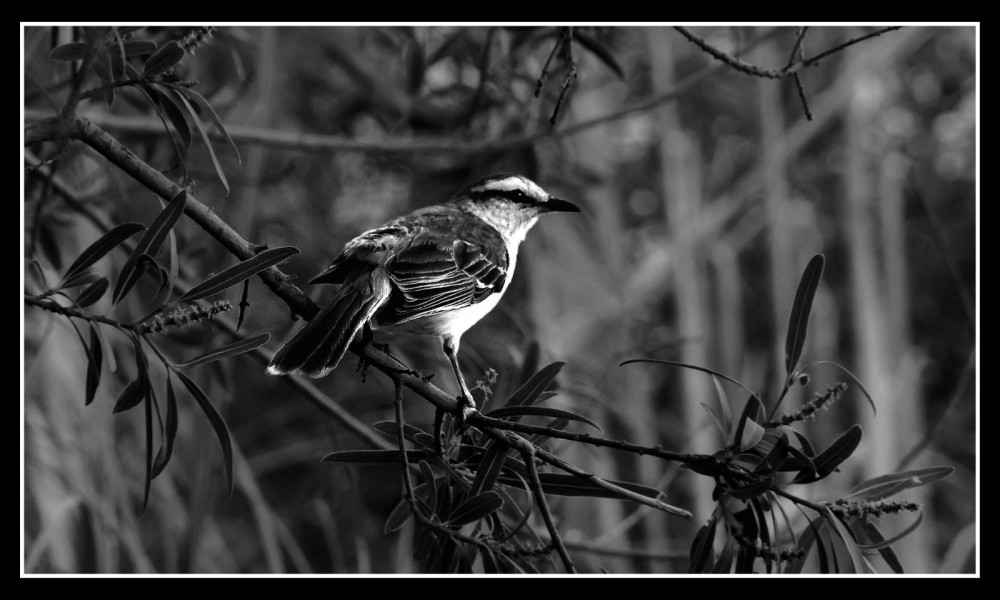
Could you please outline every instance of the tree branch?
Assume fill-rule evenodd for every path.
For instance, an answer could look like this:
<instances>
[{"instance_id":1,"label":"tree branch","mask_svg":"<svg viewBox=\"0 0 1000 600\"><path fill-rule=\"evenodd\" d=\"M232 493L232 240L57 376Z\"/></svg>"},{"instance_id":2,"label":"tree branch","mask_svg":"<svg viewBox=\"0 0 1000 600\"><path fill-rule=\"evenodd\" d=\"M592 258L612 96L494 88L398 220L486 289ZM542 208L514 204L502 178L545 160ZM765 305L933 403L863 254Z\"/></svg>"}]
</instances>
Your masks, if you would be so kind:
<instances>
[{"instance_id":1,"label":"tree branch","mask_svg":"<svg viewBox=\"0 0 1000 600\"><path fill-rule=\"evenodd\" d=\"M901 26L886 27L865 35L854 38L808 59L803 59L792 63L781 69L769 68L763 68L743 61L731 54L724 52L706 41L687 27L678 26L674 28L690 41L714 58L738 71L757 77L775 79L780 79L793 75L806 67L814 65L824 58L855 44L900 28Z\"/></svg>"}]
</instances>

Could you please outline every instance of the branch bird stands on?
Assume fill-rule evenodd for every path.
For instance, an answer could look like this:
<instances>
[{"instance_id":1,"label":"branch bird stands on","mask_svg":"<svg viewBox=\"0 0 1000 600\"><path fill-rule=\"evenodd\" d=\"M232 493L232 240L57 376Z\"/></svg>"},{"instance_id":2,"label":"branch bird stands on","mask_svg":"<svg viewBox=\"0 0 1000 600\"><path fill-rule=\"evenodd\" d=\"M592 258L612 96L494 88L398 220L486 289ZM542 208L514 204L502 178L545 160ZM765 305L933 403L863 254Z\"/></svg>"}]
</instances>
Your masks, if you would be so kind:
<instances>
[{"instance_id":1,"label":"branch bird stands on","mask_svg":"<svg viewBox=\"0 0 1000 600\"><path fill-rule=\"evenodd\" d=\"M476 408L462 375L457 356L461 335L497 306L513 275L519 246L540 215L549 212L580 212L573 203L553 197L530 179L516 174L502 173L481 178L458 193L448 203L419 209L353 238L327 269L312 279L310 283L342 284L330 302L301 330L275 354L267 369L271 375L297 373L320 378L336 367L359 330L369 339L373 329L439 337L456 376L465 417Z\"/></svg>"}]
</instances>

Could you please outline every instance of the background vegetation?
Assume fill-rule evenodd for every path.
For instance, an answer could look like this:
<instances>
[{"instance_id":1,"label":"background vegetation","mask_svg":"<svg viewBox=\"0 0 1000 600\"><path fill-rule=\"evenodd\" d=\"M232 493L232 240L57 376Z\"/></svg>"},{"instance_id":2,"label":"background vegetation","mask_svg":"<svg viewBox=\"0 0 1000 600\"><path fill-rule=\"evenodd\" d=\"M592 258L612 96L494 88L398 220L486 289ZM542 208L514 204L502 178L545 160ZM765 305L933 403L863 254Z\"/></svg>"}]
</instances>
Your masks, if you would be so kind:
<instances>
[{"instance_id":1,"label":"background vegetation","mask_svg":"<svg viewBox=\"0 0 1000 600\"><path fill-rule=\"evenodd\" d=\"M549 407L570 408L601 423L608 437L676 450L711 453L721 442L699 402L714 403L716 391L707 375L658 365L617 366L629 358L661 358L711 367L773 398L783 385L785 328L800 273L814 253L827 256L803 358L837 360L863 380L879 409L874 417L856 386L805 430L824 447L854 422L863 425L865 440L840 472L808 488L809 497L834 498L867 478L903 468L955 466L952 477L906 496L925 505L923 525L896 548L907 571L957 573L977 570L977 328L976 31L969 27L905 27L850 47L798 72L806 103L793 79L756 78L718 62L672 27L586 28L548 62L560 28L440 27L243 27L218 29L154 27L140 34L159 43L189 40L175 73L215 107L242 160L214 133L211 152L190 120L186 133L164 108L173 135L135 88L101 89L82 99L79 111L176 182L184 182L244 238L273 248L294 245L303 251L281 266L304 286L356 233L413 208L442 201L478 175L501 170L522 172L583 208L583 214L544 221L529 235L513 285L500 306L463 338L462 355L468 379L495 368L494 396L505 397L522 382L522 368L537 343L539 364L566 361ZM155 482L142 518L144 447L141 411L111 417L116 396L134 376L128 339L107 340L117 371L105 374L91 406L82 401L88 363L71 326L47 312L25 307L23 377L25 572L410 572L420 569L412 558L413 522L387 536L383 525L402 494L397 466L320 463L325 454L365 444L248 356L207 364L194 376L228 422L234 447L235 491L228 500L220 456L209 424L187 397L181 398L174 458ZM711 486L691 473L649 458L554 443L566 458L606 478L642 482L695 514L688 522L613 499L552 498L553 511L581 572L686 572L691 540L712 511ZM23 225L24 293L38 293L40 276L52 283L108 223L151 222L162 206L153 194L84 145L56 141L25 146ZM24 28L25 123L56 115L70 91L70 61L51 60L51 49L80 37L78 27ZM714 27L695 30L712 45L755 65L779 69L792 61L800 30L789 28ZM363 380L348 361L316 386L364 424L393 419L392 382L374 372ZM180 278L192 284L234 263L230 254L194 224L182 218L175 228ZM272 333L271 350L295 328L287 307L254 278L242 331ZM390 339L394 353L450 391L447 364L433 339ZM163 346L180 361L230 341L224 332L201 324L164 334ZM812 56L874 28L810 27L802 50ZM817 366L809 388L793 390L784 405L794 407L843 377ZM407 401L408 422L428 427L434 408L416 398ZM120 271L128 254L97 264L105 276ZM120 314L143 313L145 305L134 297L119 305ZM156 282L141 281L138 291L154 295ZM239 305L240 286L226 296ZM321 301L330 290L308 290Z\"/></svg>"}]
</instances>

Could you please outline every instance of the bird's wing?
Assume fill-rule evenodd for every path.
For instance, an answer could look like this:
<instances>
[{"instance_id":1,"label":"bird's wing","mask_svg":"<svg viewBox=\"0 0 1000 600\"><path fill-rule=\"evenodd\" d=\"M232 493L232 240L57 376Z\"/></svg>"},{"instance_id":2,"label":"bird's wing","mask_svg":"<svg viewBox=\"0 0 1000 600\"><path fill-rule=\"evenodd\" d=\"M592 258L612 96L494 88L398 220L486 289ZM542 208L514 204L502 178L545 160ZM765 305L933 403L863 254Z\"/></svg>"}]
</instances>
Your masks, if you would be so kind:
<instances>
[{"instance_id":1,"label":"bird's wing","mask_svg":"<svg viewBox=\"0 0 1000 600\"><path fill-rule=\"evenodd\" d=\"M441 312L465 307L480 302L491 294L501 292L506 282L508 257L505 245L497 230L481 222L469 222L467 215L459 215L459 224L450 218L431 218L413 230L409 236L396 247L385 263L385 269L396 288L376 316L380 325L393 325Z\"/></svg>"}]
</instances>

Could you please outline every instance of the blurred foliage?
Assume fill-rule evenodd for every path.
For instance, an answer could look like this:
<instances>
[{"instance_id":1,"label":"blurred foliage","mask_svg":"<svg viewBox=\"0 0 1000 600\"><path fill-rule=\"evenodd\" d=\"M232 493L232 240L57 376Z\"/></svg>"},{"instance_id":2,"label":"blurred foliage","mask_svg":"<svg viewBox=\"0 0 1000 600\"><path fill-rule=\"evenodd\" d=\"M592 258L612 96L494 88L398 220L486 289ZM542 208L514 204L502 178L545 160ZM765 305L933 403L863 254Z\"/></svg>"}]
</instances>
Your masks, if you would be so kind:
<instances>
[{"instance_id":1,"label":"blurred foliage","mask_svg":"<svg viewBox=\"0 0 1000 600\"><path fill-rule=\"evenodd\" d=\"M186 48L180 62L152 64L165 100L152 101L132 87L104 90L116 77L117 40L105 44L106 74L86 83L81 115L145 118L158 129L107 128L145 161L191 188L246 239L275 248L292 244L303 251L281 267L302 282L318 273L354 234L412 208L440 202L477 175L500 170L520 171L586 208L576 222L542 224L527 239L519 272L502 304L462 339L466 373L499 372L493 396L510 397L537 340L543 359L566 361L555 408L570 408L605 425L608 436L680 450L717 442L698 398L684 397L680 374L619 370L621 359L642 356L676 360L687 347L706 348L706 366L732 375L772 398L782 386L781 355L791 295L778 293L815 252L827 255L827 270L817 294L805 360L835 357L874 389L905 393L906 401L874 395L880 411L865 439L888 440L875 459L896 464L929 431L934 437L909 468L945 463L958 471L926 492L922 542L899 557L909 571L969 572L977 568L975 545L965 534L976 516L976 212L976 34L974 28L910 27L850 48L801 73L814 121L807 121L792 81L760 81L722 67L690 86L683 79L716 63L670 29L618 27L575 28L585 36L566 46L562 27L226 27L214 29L166 26L137 29L133 39ZM186 396L180 400L174 457L156 480L141 521L145 463L141 410L110 418L116 396L136 376L131 341L108 337L104 359L106 371L90 407L83 409L87 362L66 320L25 309L25 559L27 572L414 572L412 522L387 537L383 527L402 494L397 467L320 463L331 450L354 449L359 442L246 357L213 363L197 370L197 381L228 422L233 441L234 494L227 501L213 431ZM49 143L26 148L48 165L25 173L23 230L26 292L42 292L103 232L59 196L44 172L56 171L89 213L102 223L152 222L162 207L150 193L78 144ZM582 571L672 573L688 570L688 546L704 522L661 521L614 501L552 502L561 530L570 542L673 553L673 558L611 556L570 549ZM24 109L50 116L65 103L77 54L50 56L53 49L83 40L81 27L26 27ZM682 473L631 455L605 456L603 451L574 453L574 460L606 477L639 482L667 493L674 505L707 504ZM392 384L374 375L364 382L347 365L317 384L366 424L392 418ZM753 63L770 49L785 61L796 28L699 27L708 41ZM174 228L181 276L193 284L233 263L222 248L182 218ZM252 279L244 330L271 332L276 343L294 329L286 307ZM698 273L697 301L710 316L696 339L681 333L684 287L673 279L685 244ZM211 327L199 325L162 337L164 353L193 358L228 341ZM301 150L271 142L290 130L372 143L368 151ZM881 330L886 368L865 374L865 302L875 302L882 321L903 321ZM447 372L434 340L397 338L391 348L417 371ZM854 260L860 244L844 206L852 193L868 201L874 253ZM860 417L861 403L810 427L808 433L827 446ZM879 474L873 461L855 460L824 481L841 491ZM817 27L804 40L810 55L842 42L864 28ZM404 151L398 146L427 140L454 143L497 142L482 151ZM146 278L117 310L140 315L158 287ZM780 227L765 210L777 176L785 181ZM240 158L213 134L207 104L233 136ZM407 405L408 422L426 429L434 419L429 405ZM776 272L772 253L782 240L795 249L788 272ZM93 271L104 278L121 271L128 255L113 254ZM663 64L673 70L677 98L647 103L662 95ZM765 137L762 110L781 123L777 142ZM566 135L552 135L588 119L622 114ZM874 283L855 276L864 260L880 269ZM147 375L158 390L165 386L165 370L153 362ZM674 163L686 187L672 188L663 167ZM669 207L697 198L697 212L679 216ZM129 61L140 74L152 55L137 52ZM813 385L822 390L839 379L816 372ZM226 293L234 307L242 299L239 285ZM842 494L817 484L818 497ZM545 85L534 95L551 54ZM896 197L899 214L883 210ZM106 296L94 308L113 310ZM253 142L240 126L257 128ZM905 232L893 246L892 227Z\"/></svg>"}]
</instances>

